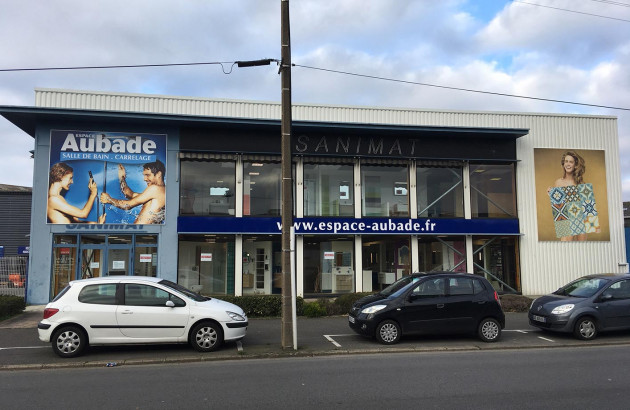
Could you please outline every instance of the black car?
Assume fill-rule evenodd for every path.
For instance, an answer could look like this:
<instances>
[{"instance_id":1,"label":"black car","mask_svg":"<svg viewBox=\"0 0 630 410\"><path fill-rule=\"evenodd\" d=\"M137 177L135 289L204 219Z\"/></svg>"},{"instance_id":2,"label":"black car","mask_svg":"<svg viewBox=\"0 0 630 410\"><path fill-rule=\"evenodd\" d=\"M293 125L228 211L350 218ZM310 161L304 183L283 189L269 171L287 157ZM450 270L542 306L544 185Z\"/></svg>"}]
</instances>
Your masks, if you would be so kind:
<instances>
[{"instance_id":1,"label":"black car","mask_svg":"<svg viewBox=\"0 0 630 410\"><path fill-rule=\"evenodd\" d=\"M486 279L480 276L462 273L444 272L415 273L401 278L380 292L363 298L355 302L349 314L349 326L359 334L374 337L382 344L396 344L402 335L421 334L476 333L484 342L494 342L498 340L505 325L505 318L497 293Z\"/></svg>"},{"instance_id":2,"label":"black car","mask_svg":"<svg viewBox=\"0 0 630 410\"><path fill-rule=\"evenodd\" d=\"M552 294L541 297L533 301L529 311L529 325L545 330L573 333L575 337L585 340L593 340L600 331L630 329L630 274L596 274L582 277L562 287Z\"/></svg>"}]
</instances>

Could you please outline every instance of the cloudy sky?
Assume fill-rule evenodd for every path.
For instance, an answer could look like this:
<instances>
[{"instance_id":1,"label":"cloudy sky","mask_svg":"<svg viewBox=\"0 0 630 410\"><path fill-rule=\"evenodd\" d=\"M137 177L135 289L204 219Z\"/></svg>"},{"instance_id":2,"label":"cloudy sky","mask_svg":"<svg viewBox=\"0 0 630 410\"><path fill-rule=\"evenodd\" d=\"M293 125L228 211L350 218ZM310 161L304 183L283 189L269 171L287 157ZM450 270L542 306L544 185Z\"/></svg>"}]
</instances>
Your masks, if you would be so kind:
<instances>
[{"instance_id":1,"label":"cloudy sky","mask_svg":"<svg viewBox=\"0 0 630 410\"><path fill-rule=\"evenodd\" d=\"M597 114L618 116L624 201L630 201L630 0L438 0L290 0L293 68L292 74L293 102L441 109ZM155 64L202 62L228 62L221 65L57 71L0 71L0 105L34 106L34 87L38 87L270 101L280 102L280 78L275 67L234 68L228 76L232 61L268 58L280 59L280 0L19 0L4 0L0 17L0 69ZM33 139L0 117L0 184L32 186L32 161L28 152L33 148ZM621 108L611 109L505 97L385 81L300 67L305 66L428 84Z\"/></svg>"}]
</instances>

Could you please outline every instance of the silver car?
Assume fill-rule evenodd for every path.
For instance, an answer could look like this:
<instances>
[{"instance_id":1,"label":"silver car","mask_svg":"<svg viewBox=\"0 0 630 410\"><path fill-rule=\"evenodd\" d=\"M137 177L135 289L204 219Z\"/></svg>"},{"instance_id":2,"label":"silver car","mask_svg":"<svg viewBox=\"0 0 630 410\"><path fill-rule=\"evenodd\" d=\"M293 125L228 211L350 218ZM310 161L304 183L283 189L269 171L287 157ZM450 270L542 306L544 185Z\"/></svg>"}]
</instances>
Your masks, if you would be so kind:
<instances>
[{"instance_id":1,"label":"silver car","mask_svg":"<svg viewBox=\"0 0 630 410\"><path fill-rule=\"evenodd\" d=\"M529 325L545 330L572 333L576 337L583 340L593 340L601 331L630 329L630 275L599 274L582 277L562 287L552 294L541 297L533 301L529 311Z\"/></svg>"}]
</instances>

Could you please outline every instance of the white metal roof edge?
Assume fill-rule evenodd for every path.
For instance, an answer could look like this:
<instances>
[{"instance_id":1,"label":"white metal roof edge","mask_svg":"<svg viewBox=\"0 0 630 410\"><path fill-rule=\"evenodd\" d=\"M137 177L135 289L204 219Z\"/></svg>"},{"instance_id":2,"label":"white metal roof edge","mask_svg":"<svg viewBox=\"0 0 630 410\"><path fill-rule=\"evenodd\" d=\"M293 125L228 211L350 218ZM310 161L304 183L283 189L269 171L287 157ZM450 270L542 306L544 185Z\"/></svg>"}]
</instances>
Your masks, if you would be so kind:
<instances>
[{"instance_id":1,"label":"white metal roof edge","mask_svg":"<svg viewBox=\"0 0 630 410\"><path fill-rule=\"evenodd\" d=\"M490 111L468 110L431 109L421 108L387 107L352 105L307 103L299 103L293 102L291 106L302 108L325 108L357 110L386 111L411 112L418 113L440 113L463 114L490 115L517 116L533 116L556 117L616 119L619 117L612 115L584 114L566 113L522 112L514 111ZM264 105L272 107L281 107L281 102L231 99L223 98L219 99L198 97L135 93L86 90L60 89L55 88L35 87L34 89L35 93L60 93L82 95L91 95L121 97L128 97L169 100L190 101L217 103L232 103L250 105Z\"/></svg>"}]
</instances>

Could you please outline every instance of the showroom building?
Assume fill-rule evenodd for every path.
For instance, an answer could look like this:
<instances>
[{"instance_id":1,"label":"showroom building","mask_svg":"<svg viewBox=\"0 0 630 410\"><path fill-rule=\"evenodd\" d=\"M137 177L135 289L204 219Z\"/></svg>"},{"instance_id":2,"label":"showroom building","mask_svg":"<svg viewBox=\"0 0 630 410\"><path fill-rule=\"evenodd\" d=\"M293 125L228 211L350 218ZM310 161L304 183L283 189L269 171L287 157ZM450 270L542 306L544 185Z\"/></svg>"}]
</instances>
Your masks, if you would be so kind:
<instances>
[{"instance_id":1,"label":"showroom building","mask_svg":"<svg viewBox=\"0 0 630 410\"><path fill-rule=\"evenodd\" d=\"M525 113L470 112L294 104L292 129L293 189L297 294L306 298L375 291L413 271L449 270L484 275L499 292L535 295L551 292L570 279L587 273L627 273L616 117L604 116ZM169 279L208 295L281 294L281 243L280 104L274 103L64 90L37 89L35 107L1 106L0 114L35 139L34 170L27 303L44 305L72 279L108 275L147 275ZM574 163L566 172L567 157Z\"/></svg>"}]
</instances>

